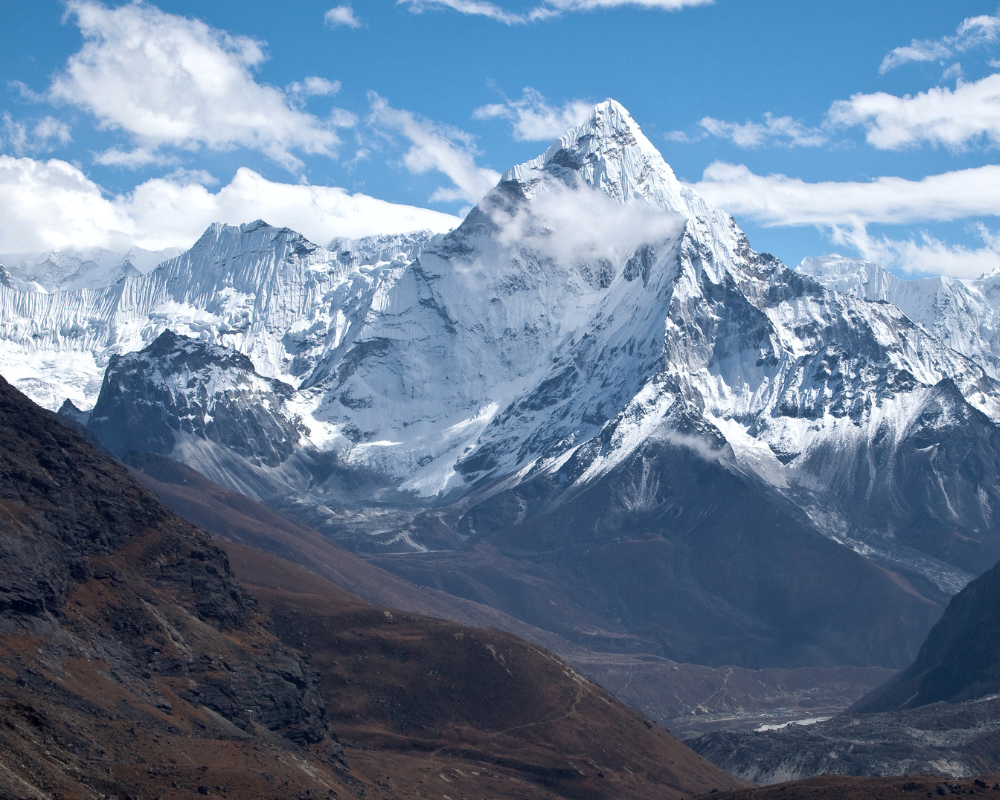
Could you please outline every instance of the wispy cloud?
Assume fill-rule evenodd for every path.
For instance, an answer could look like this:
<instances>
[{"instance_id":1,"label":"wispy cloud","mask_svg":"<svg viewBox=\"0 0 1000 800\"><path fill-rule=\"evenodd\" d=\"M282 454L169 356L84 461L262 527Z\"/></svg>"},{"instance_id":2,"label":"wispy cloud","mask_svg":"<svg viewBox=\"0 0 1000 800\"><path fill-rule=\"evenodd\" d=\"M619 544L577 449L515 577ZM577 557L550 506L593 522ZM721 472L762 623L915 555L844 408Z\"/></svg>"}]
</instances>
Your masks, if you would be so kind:
<instances>
[{"instance_id":1,"label":"wispy cloud","mask_svg":"<svg viewBox=\"0 0 1000 800\"><path fill-rule=\"evenodd\" d=\"M910 45L897 48L885 56L879 71L883 74L903 64L915 62L946 61L955 54L968 51L972 49L997 43L1000 38L1000 16L981 15L964 20L959 26L955 35L935 40L913 40Z\"/></svg>"},{"instance_id":2,"label":"wispy cloud","mask_svg":"<svg viewBox=\"0 0 1000 800\"><path fill-rule=\"evenodd\" d=\"M706 135L727 139L742 148L755 148L771 144L790 147L815 147L827 144L830 140L828 135L820 128L811 128L789 116L777 117L770 113L765 113L763 123L750 121L741 124L724 121L709 117L703 118L699 124Z\"/></svg>"},{"instance_id":3,"label":"wispy cloud","mask_svg":"<svg viewBox=\"0 0 1000 800\"><path fill-rule=\"evenodd\" d=\"M66 145L72 140L71 131L68 125L50 116L29 122L21 120L15 120L9 112L4 112L3 117L3 136L0 136L0 146L18 156L52 151L57 144Z\"/></svg>"},{"instance_id":4,"label":"wispy cloud","mask_svg":"<svg viewBox=\"0 0 1000 800\"><path fill-rule=\"evenodd\" d=\"M831 125L844 127L861 126L865 128L868 143L880 149L897 149L922 143L941 145L953 150L959 150L982 138L994 144L1000 144L1000 74L992 74L978 81L969 83L959 81L954 89L947 87L936 87L912 96L899 97L884 92L854 95L850 99L833 103L827 118Z\"/></svg>"},{"instance_id":5,"label":"wispy cloud","mask_svg":"<svg viewBox=\"0 0 1000 800\"><path fill-rule=\"evenodd\" d=\"M226 150L237 146L259 150L293 171L302 166L294 151L335 157L339 140L332 123L302 111L282 90L255 82L251 70L267 59L261 42L244 37L234 37L194 19L166 13L140 0L111 9L93 0L69 0L66 13L78 23L85 43L55 78L48 92L49 100L77 105L93 114L104 128L124 131L136 141L134 164L142 154L154 155L163 148Z\"/></svg>"},{"instance_id":6,"label":"wispy cloud","mask_svg":"<svg viewBox=\"0 0 1000 800\"><path fill-rule=\"evenodd\" d=\"M506 119L512 123L514 139L521 141L550 141L560 136L568 129L585 122L593 111L593 104L577 100L565 102L561 108L548 105L543 96L531 87L525 87L520 100L512 101L508 99L503 103L491 104L475 109L473 116L478 119Z\"/></svg>"},{"instance_id":7,"label":"wispy cloud","mask_svg":"<svg viewBox=\"0 0 1000 800\"><path fill-rule=\"evenodd\" d=\"M231 182L214 193L205 187L216 180L203 171L179 171L168 177L146 181L128 194L110 198L75 166L54 158L48 162L0 155L0 240L10 252L42 251L64 247L102 247L125 250L134 245L156 250L168 247L189 247L211 222L243 223L258 218L300 231L312 240L324 244L336 236L356 237L376 233L396 233L428 228L441 233L458 225L458 218L426 209L390 203L340 188L271 182L250 169L240 168Z\"/></svg>"},{"instance_id":8,"label":"wispy cloud","mask_svg":"<svg viewBox=\"0 0 1000 800\"><path fill-rule=\"evenodd\" d=\"M332 96L338 94L341 88L341 81L333 81L317 76L311 76L306 78L301 82L293 82L287 88L288 94L311 96Z\"/></svg>"},{"instance_id":9,"label":"wispy cloud","mask_svg":"<svg viewBox=\"0 0 1000 800\"><path fill-rule=\"evenodd\" d=\"M451 202L459 200L475 204L499 181L500 173L477 165L475 159L478 154L472 135L458 129L418 117L411 112L392 108L387 101L374 92L369 95L371 109L368 122L378 129L399 134L410 142L410 147L403 157L403 162L409 171L415 174L423 174L436 169L452 180L453 186L439 189L428 199L432 202Z\"/></svg>"},{"instance_id":10,"label":"wispy cloud","mask_svg":"<svg viewBox=\"0 0 1000 800\"><path fill-rule=\"evenodd\" d=\"M327 26L334 27L343 26L356 29L362 27L364 23L355 16L351 5L343 5L332 8L325 13L324 17L324 21Z\"/></svg>"},{"instance_id":11,"label":"wispy cloud","mask_svg":"<svg viewBox=\"0 0 1000 800\"><path fill-rule=\"evenodd\" d=\"M557 17L566 13L585 12L626 7L672 11L688 7L710 5L715 0L544 0L537 6L525 12L514 12L487 0L397 0L398 4L408 6L412 12L451 10L467 15L482 16L509 25L520 25Z\"/></svg>"}]
</instances>

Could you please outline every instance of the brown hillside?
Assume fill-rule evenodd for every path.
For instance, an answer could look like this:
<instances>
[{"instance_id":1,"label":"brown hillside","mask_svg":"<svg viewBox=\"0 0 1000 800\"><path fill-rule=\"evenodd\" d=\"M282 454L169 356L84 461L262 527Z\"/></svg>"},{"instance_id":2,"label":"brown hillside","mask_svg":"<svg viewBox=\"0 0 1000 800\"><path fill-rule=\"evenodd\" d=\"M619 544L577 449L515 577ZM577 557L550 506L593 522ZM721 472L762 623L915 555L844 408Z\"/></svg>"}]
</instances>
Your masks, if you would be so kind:
<instances>
[{"instance_id":1,"label":"brown hillside","mask_svg":"<svg viewBox=\"0 0 1000 800\"><path fill-rule=\"evenodd\" d=\"M674 797L707 789L735 787L735 781L582 679L552 656L511 636L374 609L300 568L250 549L233 547L241 574L253 580L260 603L237 582L226 555L203 533L172 514L121 467L0 380L0 798L187 798L206 795L236 798L401 797ZM343 751L334 732L350 744Z\"/></svg>"},{"instance_id":2,"label":"brown hillside","mask_svg":"<svg viewBox=\"0 0 1000 800\"><path fill-rule=\"evenodd\" d=\"M271 633L259 606L234 579L224 553L204 534L170 513L119 466L0 380L0 798L189 797L207 793L242 798L350 796L355 790L370 798L391 795L353 775L344 763L321 704L317 675Z\"/></svg>"},{"instance_id":3,"label":"brown hillside","mask_svg":"<svg viewBox=\"0 0 1000 800\"><path fill-rule=\"evenodd\" d=\"M504 632L465 627L439 620L369 607L304 569L238 545L227 545L235 572L268 612L282 641L302 651L322 676L323 698L353 767L376 781L381 775L400 796L496 797L669 798L733 786L737 781L699 758L664 731L652 725L546 651Z\"/></svg>"}]
</instances>

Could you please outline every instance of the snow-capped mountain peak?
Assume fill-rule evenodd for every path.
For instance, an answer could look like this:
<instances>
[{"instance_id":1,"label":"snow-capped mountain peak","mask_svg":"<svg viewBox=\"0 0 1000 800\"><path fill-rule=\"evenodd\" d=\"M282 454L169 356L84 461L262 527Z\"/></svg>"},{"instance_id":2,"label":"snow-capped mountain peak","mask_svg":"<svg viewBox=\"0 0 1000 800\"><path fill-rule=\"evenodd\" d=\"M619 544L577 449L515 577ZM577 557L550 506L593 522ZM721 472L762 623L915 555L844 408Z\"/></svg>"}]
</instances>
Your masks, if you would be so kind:
<instances>
[{"instance_id":1,"label":"snow-capped mountain peak","mask_svg":"<svg viewBox=\"0 0 1000 800\"><path fill-rule=\"evenodd\" d=\"M571 185L580 180L593 186L623 205L640 198L665 211L686 214L687 209L681 198L682 187L673 172L624 107L612 99L597 105L588 121L564 133L542 156L514 167L504 174L502 181L513 181L524 185L528 195L548 177L557 178Z\"/></svg>"}]
</instances>

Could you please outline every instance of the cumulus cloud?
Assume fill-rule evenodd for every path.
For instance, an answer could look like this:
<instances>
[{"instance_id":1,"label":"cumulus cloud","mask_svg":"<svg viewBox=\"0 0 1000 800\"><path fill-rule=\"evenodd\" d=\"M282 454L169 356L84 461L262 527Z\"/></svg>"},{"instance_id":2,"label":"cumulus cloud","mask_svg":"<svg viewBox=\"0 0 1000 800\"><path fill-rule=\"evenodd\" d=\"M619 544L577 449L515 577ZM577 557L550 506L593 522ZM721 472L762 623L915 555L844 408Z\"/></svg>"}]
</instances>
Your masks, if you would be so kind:
<instances>
[{"instance_id":1,"label":"cumulus cloud","mask_svg":"<svg viewBox=\"0 0 1000 800\"><path fill-rule=\"evenodd\" d=\"M588 119L593 110L593 104L576 100L566 102L561 108L549 106L540 92L526 86L519 100L513 101L506 99L504 103L486 105L474 110L473 117L479 119L507 119L512 123L514 138L520 141L550 141L562 135L567 129L581 124Z\"/></svg>"},{"instance_id":2,"label":"cumulus cloud","mask_svg":"<svg viewBox=\"0 0 1000 800\"><path fill-rule=\"evenodd\" d=\"M456 217L421 208L390 203L339 188L270 182L251 170L242 167L228 185L213 193L202 184L213 177L195 172L180 172L171 177L148 180L129 194L109 198L75 166L56 159L44 161L0 155L0 252L28 252L70 247L100 247L123 250L136 245L150 250L190 246L210 223L218 221L236 224L262 218L271 223L292 228L321 244L337 236L354 238L373 233L396 233L428 228L441 233L460 223Z\"/></svg>"},{"instance_id":3,"label":"cumulus cloud","mask_svg":"<svg viewBox=\"0 0 1000 800\"><path fill-rule=\"evenodd\" d=\"M350 4L332 8L325 13L324 18L325 24L331 27L344 26L356 29L362 27L363 22L356 17Z\"/></svg>"},{"instance_id":4,"label":"cumulus cloud","mask_svg":"<svg viewBox=\"0 0 1000 800\"><path fill-rule=\"evenodd\" d=\"M749 121L743 124L728 122L709 117L703 118L699 124L707 135L728 139L741 148L754 148L773 143L790 147L814 147L823 145L829 142L829 137L821 129L808 127L789 116L777 117L770 113L765 113L763 123ZM674 140L684 141L682 132L679 137L674 134Z\"/></svg>"},{"instance_id":5,"label":"cumulus cloud","mask_svg":"<svg viewBox=\"0 0 1000 800\"><path fill-rule=\"evenodd\" d=\"M907 224L936 221L941 222L977 217L1000 215L1000 165L991 165L930 176L914 181L896 177L881 177L869 182L822 182L812 183L778 174L764 176L755 174L746 166L715 162L704 171L701 181L692 186L697 192L730 213L748 218L766 226L794 226L811 225L831 227L873 224Z\"/></svg>"},{"instance_id":6,"label":"cumulus cloud","mask_svg":"<svg viewBox=\"0 0 1000 800\"><path fill-rule=\"evenodd\" d=\"M369 123L379 129L400 134L410 142L410 147L403 157L403 162L409 171L415 174L424 174L433 170L441 172L453 181L453 186L439 189L429 198L431 202L443 202L464 201L476 204L499 180L500 174L493 170L478 166L474 158L478 153L471 135L455 128L419 118L411 112L392 108L384 98L372 92L369 96L371 107Z\"/></svg>"},{"instance_id":7,"label":"cumulus cloud","mask_svg":"<svg viewBox=\"0 0 1000 800\"><path fill-rule=\"evenodd\" d=\"M142 163L142 157L166 147L219 150L244 147L261 151L291 170L302 167L294 152L334 157L339 141L333 123L302 111L279 89L256 82L251 71L267 59L261 43L247 37L231 36L194 19L166 13L140 0L111 9L93 0L69 0L66 13L78 23L85 43L54 79L48 93L49 100L76 105L93 114L103 128L124 131L136 141L133 163Z\"/></svg>"},{"instance_id":8,"label":"cumulus cloud","mask_svg":"<svg viewBox=\"0 0 1000 800\"><path fill-rule=\"evenodd\" d=\"M912 96L898 97L887 93L859 94L833 104L827 116L831 124L844 127L863 126L866 130L866 141L880 149L897 149L922 143L941 145L953 150L959 150L976 141L982 139L1000 145L1000 74L993 74L975 82L967 83L959 81L955 88L936 87Z\"/></svg>"},{"instance_id":9,"label":"cumulus cloud","mask_svg":"<svg viewBox=\"0 0 1000 800\"><path fill-rule=\"evenodd\" d=\"M527 24L533 22L557 17L566 13L583 12L625 7L666 10L678 10L685 7L711 5L715 0L544 0L537 6L523 13L511 11L487 0L397 0L399 4L406 5L414 13L450 9L466 15L482 16L509 25Z\"/></svg>"},{"instance_id":10,"label":"cumulus cloud","mask_svg":"<svg viewBox=\"0 0 1000 800\"><path fill-rule=\"evenodd\" d=\"M50 116L29 122L14 119L8 111L3 116L3 135L0 139L0 145L19 156L30 153L51 152L57 144L66 145L71 141L71 132L68 125Z\"/></svg>"},{"instance_id":11,"label":"cumulus cloud","mask_svg":"<svg viewBox=\"0 0 1000 800\"><path fill-rule=\"evenodd\" d=\"M964 20L959 26L955 35L935 40L913 40L910 45L896 48L885 57L879 71L883 74L903 64L915 62L945 61L957 53L965 52L974 48L994 44L1000 39L1000 16L981 15Z\"/></svg>"},{"instance_id":12,"label":"cumulus cloud","mask_svg":"<svg viewBox=\"0 0 1000 800\"><path fill-rule=\"evenodd\" d=\"M886 237L871 237L864 228L854 228L834 231L834 241L854 247L864 259L913 274L922 275L944 275L960 278L974 278L1000 269L1000 235L978 224L977 232L984 245L977 248L971 248L960 245L949 245L926 233L918 237L899 240Z\"/></svg>"}]
</instances>

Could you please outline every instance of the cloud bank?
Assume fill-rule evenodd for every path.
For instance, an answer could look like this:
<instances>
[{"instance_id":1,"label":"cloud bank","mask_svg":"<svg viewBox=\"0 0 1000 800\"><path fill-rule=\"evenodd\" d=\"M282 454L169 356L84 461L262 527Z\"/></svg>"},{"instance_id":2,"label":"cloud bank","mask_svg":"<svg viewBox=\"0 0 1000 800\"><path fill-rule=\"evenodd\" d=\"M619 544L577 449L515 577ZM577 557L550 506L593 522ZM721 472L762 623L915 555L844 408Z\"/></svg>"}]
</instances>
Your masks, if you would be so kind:
<instances>
[{"instance_id":1,"label":"cloud bank","mask_svg":"<svg viewBox=\"0 0 1000 800\"><path fill-rule=\"evenodd\" d=\"M704 171L702 180L692 186L703 196L733 214L749 218L766 226L792 226L811 225L832 227L859 224L909 224L923 222L943 222L975 217L1000 215L1000 165L991 165L929 176L917 181L894 177L881 177L869 182L824 182L812 183L778 174L765 176L755 174L746 166L715 162Z\"/></svg>"},{"instance_id":2,"label":"cloud bank","mask_svg":"<svg viewBox=\"0 0 1000 800\"><path fill-rule=\"evenodd\" d=\"M291 227L321 245L338 236L354 238L373 233L398 233L428 228L439 233L456 227L459 218L426 209L386 202L361 194L350 194L342 188L270 182L250 169L241 167L228 185L213 193L195 179L203 177L195 173L178 173L174 177L149 180L135 188L130 194L109 198L77 168L61 160L44 161L0 155L0 241L5 252L43 251L69 247L102 247L113 250L126 250L134 245L152 250L176 247L188 248L212 222L242 223L261 218L274 225Z\"/></svg>"},{"instance_id":3,"label":"cloud bank","mask_svg":"<svg viewBox=\"0 0 1000 800\"><path fill-rule=\"evenodd\" d=\"M891 150L925 143L943 146L952 150L961 150L977 140L985 140L994 145L1000 144L1000 74L993 74L975 82L967 83L959 81L954 90L947 87L936 87L912 96L899 97L885 93L857 94L848 100L835 102L828 113L828 121L835 126L863 126L866 130L866 141L878 149Z\"/></svg>"},{"instance_id":4,"label":"cloud bank","mask_svg":"<svg viewBox=\"0 0 1000 800\"><path fill-rule=\"evenodd\" d=\"M1000 240L980 225L976 228L985 245L981 248L950 246L926 234L899 240L869 236L868 225L906 225L1000 216L1000 165L991 165L930 176L917 181L885 176L869 182L827 182L811 183L781 175L758 176L745 166L717 162L706 168L701 181L692 186L697 192L730 213L769 227L815 226L829 232L835 242L853 246L866 258L886 266L923 274L944 274L959 277L976 277L1000 263Z\"/></svg>"}]
</instances>

